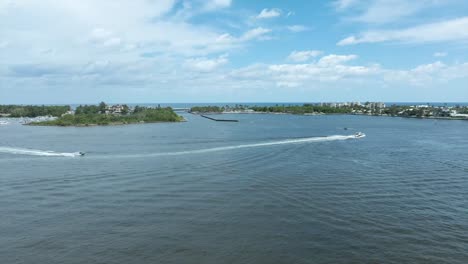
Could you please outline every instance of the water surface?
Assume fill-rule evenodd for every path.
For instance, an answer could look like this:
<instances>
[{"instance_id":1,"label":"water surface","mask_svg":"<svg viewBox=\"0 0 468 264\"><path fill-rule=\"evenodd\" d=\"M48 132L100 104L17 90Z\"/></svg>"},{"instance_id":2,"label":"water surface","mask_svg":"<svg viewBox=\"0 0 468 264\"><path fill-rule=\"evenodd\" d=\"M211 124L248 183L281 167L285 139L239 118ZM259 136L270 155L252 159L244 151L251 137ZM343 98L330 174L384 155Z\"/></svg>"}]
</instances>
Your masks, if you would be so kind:
<instances>
[{"instance_id":1,"label":"water surface","mask_svg":"<svg viewBox=\"0 0 468 264\"><path fill-rule=\"evenodd\" d=\"M310 116L246 114L222 116L226 118L240 119L239 123L215 122L188 114L188 122L87 128L32 127L15 124L0 127L0 257L3 263L467 263L468 256L468 122L337 115L327 116ZM359 140L346 138L359 130L368 136ZM87 152L86 157L73 157L77 151Z\"/></svg>"}]
</instances>

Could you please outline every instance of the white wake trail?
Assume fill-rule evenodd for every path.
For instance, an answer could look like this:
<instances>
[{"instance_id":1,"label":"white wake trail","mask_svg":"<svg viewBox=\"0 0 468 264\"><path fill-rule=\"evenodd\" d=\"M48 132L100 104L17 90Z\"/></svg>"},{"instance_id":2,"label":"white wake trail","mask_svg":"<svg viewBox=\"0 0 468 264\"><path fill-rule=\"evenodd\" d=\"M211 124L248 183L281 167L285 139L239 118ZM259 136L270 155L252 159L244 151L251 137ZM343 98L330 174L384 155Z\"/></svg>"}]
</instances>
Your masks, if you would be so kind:
<instances>
[{"instance_id":1,"label":"white wake trail","mask_svg":"<svg viewBox=\"0 0 468 264\"><path fill-rule=\"evenodd\" d=\"M0 153L12 154L19 155L40 156L55 157L76 157L81 155L77 152L71 153L64 153L49 151L38 150L32 149L17 148L7 147L0 147Z\"/></svg>"},{"instance_id":2,"label":"white wake trail","mask_svg":"<svg viewBox=\"0 0 468 264\"><path fill-rule=\"evenodd\" d=\"M352 135L333 135L335 136L318 137L314 137L274 141L259 143L247 144L201 149L181 151L156 153L138 154L132 154L101 156L101 158L136 158L147 157L170 156L207 153L214 152L226 151L240 149L264 147L277 145L300 144L316 142L337 141L353 139L359 139ZM58 157L76 157L80 156L80 152L66 153L30 149L6 147L0 147L0 153L35 156Z\"/></svg>"},{"instance_id":3,"label":"white wake trail","mask_svg":"<svg viewBox=\"0 0 468 264\"><path fill-rule=\"evenodd\" d=\"M295 144L299 144L315 142L338 141L342 140L357 139L354 135L349 136L345 135L333 135L335 136L317 137L302 138L296 139L291 139L276 141L266 142L260 143L246 144L231 146L219 147L184 151L170 152L156 153L140 154L118 155L118 157L127 158L154 157L163 156L172 156L194 154L198 154L224 151L240 149L253 148L280 145Z\"/></svg>"}]
</instances>

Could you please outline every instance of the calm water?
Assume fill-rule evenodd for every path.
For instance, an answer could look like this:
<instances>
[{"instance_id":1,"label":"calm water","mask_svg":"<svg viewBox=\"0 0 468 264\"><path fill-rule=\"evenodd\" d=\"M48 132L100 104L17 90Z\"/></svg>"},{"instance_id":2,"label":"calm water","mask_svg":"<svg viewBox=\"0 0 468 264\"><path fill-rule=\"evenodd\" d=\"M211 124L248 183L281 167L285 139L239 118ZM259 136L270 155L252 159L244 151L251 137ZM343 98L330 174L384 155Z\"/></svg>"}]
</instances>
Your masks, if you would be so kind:
<instances>
[{"instance_id":1,"label":"calm water","mask_svg":"<svg viewBox=\"0 0 468 264\"><path fill-rule=\"evenodd\" d=\"M188 114L188 122L176 124L152 124L109 127L75 128L31 127L14 124L0 127L0 263L291 263L468 263L468 122L353 116L231 115L240 123L219 123ZM366 132L367 138L357 140L344 137L359 131ZM86 157L65 157L77 151L87 151Z\"/></svg>"}]
</instances>

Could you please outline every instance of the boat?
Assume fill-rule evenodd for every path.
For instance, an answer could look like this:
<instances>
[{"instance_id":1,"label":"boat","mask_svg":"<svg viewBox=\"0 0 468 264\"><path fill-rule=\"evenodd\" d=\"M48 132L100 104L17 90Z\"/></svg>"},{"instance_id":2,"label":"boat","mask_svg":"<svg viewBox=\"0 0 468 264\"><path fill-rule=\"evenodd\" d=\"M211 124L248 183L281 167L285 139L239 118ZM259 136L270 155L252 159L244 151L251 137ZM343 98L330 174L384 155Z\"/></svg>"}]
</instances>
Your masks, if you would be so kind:
<instances>
[{"instance_id":1,"label":"boat","mask_svg":"<svg viewBox=\"0 0 468 264\"><path fill-rule=\"evenodd\" d=\"M85 154L85 152L80 152L78 153L80 156L84 156Z\"/></svg>"},{"instance_id":2,"label":"boat","mask_svg":"<svg viewBox=\"0 0 468 264\"><path fill-rule=\"evenodd\" d=\"M366 136L365 134L361 132L357 132L354 136L356 138L362 138Z\"/></svg>"}]
</instances>

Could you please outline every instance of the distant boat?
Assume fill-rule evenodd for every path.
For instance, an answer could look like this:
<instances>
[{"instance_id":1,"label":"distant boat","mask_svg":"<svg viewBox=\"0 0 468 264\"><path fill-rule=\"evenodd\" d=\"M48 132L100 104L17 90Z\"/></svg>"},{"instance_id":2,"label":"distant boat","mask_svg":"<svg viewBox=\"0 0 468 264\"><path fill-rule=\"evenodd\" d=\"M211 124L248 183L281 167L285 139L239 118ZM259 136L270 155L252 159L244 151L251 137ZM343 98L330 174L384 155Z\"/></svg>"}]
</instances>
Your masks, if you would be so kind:
<instances>
[{"instance_id":1,"label":"distant boat","mask_svg":"<svg viewBox=\"0 0 468 264\"><path fill-rule=\"evenodd\" d=\"M344 127L344 130L348 130L348 128L346 127Z\"/></svg>"},{"instance_id":2,"label":"distant boat","mask_svg":"<svg viewBox=\"0 0 468 264\"><path fill-rule=\"evenodd\" d=\"M87 153L83 152L80 152L78 154L81 156L83 156Z\"/></svg>"},{"instance_id":3,"label":"distant boat","mask_svg":"<svg viewBox=\"0 0 468 264\"><path fill-rule=\"evenodd\" d=\"M354 136L356 138L362 138L366 136L365 134L361 132L357 132Z\"/></svg>"}]
</instances>

